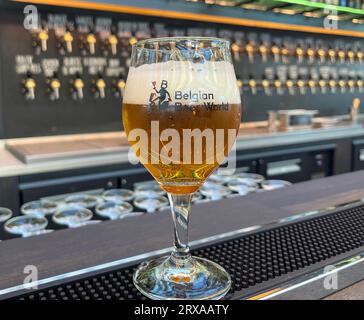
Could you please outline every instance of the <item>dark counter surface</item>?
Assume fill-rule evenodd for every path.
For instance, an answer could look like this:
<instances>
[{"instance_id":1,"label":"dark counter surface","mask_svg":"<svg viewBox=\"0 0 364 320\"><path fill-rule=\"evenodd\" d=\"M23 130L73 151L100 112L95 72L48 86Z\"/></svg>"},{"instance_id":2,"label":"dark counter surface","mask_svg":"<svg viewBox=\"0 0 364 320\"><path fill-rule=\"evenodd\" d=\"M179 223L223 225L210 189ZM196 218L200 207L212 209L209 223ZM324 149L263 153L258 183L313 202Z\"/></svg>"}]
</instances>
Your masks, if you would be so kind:
<instances>
[{"instance_id":1,"label":"dark counter surface","mask_svg":"<svg viewBox=\"0 0 364 320\"><path fill-rule=\"evenodd\" d=\"M112 221L80 228L63 230L31 238L10 240L0 243L0 290L22 284L25 278L24 267L28 265L37 266L39 279L47 278L68 272L74 271L160 249L170 247L172 239L172 219L168 211L153 214L145 215L136 218ZM364 171L351 173L296 184L284 189L262 193L258 193L243 197L237 197L193 206L190 227L191 241L251 226L264 224L299 213L359 199L364 197Z\"/></svg>"}]
</instances>

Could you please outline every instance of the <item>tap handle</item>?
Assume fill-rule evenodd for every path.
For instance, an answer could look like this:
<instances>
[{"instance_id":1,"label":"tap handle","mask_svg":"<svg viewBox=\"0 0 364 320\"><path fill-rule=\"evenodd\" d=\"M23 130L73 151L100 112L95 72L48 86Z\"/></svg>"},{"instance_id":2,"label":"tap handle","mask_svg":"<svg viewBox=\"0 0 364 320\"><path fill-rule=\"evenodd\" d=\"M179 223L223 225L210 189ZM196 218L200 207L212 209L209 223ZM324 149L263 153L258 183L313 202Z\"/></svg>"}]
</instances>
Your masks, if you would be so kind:
<instances>
[{"instance_id":1,"label":"tap handle","mask_svg":"<svg viewBox=\"0 0 364 320\"><path fill-rule=\"evenodd\" d=\"M350 109L350 118L352 122L356 122L358 110L360 105L360 100L359 98L355 98L352 103L352 105Z\"/></svg>"},{"instance_id":2,"label":"tap handle","mask_svg":"<svg viewBox=\"0 0 364 320\"><path fill-rule=\"evenodd\" d=\"M34 79L30 73L28 73L25 80L24 81L24 86L27 100L34 100L35 98L35 93L36 83Z\"/></svg>"},{"instance_id":3,"label":"tap handle","mask_svg":"<svg viewBox=\"0 0 364 320\"><path fill-rule=\"evenodd\" d=\"M59 79L55 76L54 76L51 80L49 85L51 89L51 93L54 100L58 100L60 97L60 91L61 83Z\"/></svg>"},{"instance_id":4,"label":"tap handle","mask_svg":"<svg viewBox=\"0 0 364 320\"><path fill-rule=\"evenodd\" d=\"M355 98L353 101L352 105L354 109L355 110L357 111L359 109L360 103L361 102L359 98Z\"/></svg>"}]
</instances>

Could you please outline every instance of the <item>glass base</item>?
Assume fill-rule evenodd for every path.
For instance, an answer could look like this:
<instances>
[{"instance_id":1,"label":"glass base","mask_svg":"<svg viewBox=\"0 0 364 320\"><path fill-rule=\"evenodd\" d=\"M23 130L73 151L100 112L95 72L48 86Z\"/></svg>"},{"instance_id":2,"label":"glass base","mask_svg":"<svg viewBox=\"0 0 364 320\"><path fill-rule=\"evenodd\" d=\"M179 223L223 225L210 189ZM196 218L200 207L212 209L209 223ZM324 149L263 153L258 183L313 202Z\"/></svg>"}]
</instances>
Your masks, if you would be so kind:
<instances>
[{"instance_id":1,"label":"glass base","mask_svg":"<svg viewBox=\"0 0 364 320\"><path fill-rule=\"evenodd\" d=\"M201 258L190 256L184 259L176 259L173 255L169 257L161 257L142 263L135 272L133 278L134 284L140 292L149 298L156 300L181 300L185 299L208 300L214 300L221 299L229 291L231 284L231 280L229 274L219 265L211 261Z\"/></svg>"}]
</instances>

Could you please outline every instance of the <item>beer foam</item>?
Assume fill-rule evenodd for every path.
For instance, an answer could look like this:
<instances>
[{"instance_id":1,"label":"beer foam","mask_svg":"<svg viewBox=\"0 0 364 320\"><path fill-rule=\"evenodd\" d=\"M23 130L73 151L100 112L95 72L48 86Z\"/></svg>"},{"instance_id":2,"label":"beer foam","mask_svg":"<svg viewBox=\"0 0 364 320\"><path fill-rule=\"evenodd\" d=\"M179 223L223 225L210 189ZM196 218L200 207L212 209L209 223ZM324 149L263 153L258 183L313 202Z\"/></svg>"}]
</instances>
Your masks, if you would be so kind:
<instances>
[{"instance_id":1,"label":"beer foam","mask_svg":"<svg viewBox=\"0 0 364 320\"><path fill-rule=\"evenodd\" d=\"M157 103L162 100L158 98L162 95L168 99L167 91L171 99L170 104L197 105L205 103L224 104L240 104L241 102L239 91L236 82L235 72L233 66L230 62L221 61L217 62L206 61L203 63L195 63L188 61L169 61L159 63L147 64L137 67L130 67L125 90L124 103L133 104L147 105L153 100ZM160 90L164 87L164 90Z\"/></svg>"}]
</instances>

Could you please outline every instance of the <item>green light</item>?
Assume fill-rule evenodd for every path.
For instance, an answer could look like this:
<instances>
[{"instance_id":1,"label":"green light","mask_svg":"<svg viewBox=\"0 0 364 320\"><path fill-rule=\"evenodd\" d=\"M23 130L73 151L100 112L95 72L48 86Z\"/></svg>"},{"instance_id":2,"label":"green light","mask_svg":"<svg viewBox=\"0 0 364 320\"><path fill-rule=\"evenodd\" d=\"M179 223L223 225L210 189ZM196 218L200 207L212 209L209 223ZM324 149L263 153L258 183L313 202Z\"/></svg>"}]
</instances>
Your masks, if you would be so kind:
<instances>
[{"instance_id":1,"label":"green light","mask_svg":"<svg viewBox=\"0 0 364 320\"><path fill-rule=\"evenodd\" d=\"M362 9L350 8L352 7L339 6L318 2L314 2L306 0L276 0L266 1L258 0L257 3L262 2L269 2L273 3L276 2L280 2L292 4L295 4L307 7L324 9L340 11L341 12L345 12L353 14L364 15L364 10ZM237 4L242 2L242 0L234 0ZM219 4L219 2L216 3Z\"/></svg>"},{"instance_id":2,"label":"green light","mask_svg":"<svg viewBox=\"0 0 364 320\"><path fill-rule=\"evenodd\" d=\"M345 12L349 13L354 14L364 15L364 10L349 7L339 6L317 2L313 2L305 0L274 0L274 1L287 3L303 5L304 6L312 7L324 9L328 9L328 10Z\"/></svg>"}]
</instances>

